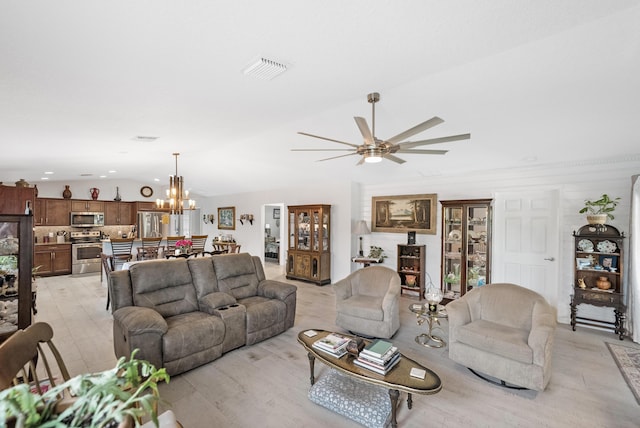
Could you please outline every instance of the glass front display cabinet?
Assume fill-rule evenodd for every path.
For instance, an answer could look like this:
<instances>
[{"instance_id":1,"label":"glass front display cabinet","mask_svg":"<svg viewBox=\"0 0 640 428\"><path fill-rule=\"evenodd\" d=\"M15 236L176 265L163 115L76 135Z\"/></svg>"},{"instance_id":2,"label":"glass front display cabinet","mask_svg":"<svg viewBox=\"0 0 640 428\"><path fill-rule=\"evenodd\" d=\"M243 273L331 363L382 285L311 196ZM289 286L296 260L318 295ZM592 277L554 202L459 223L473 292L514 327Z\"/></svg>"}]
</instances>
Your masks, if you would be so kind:
<instances>
[{"instance_id":1,"label":"glass front display cabinet","mask_svg":"<svg viewBox=\"0 0 640 428\"><path fill-rule=\"evenodd\" d=\"M33 233L33 215L0 215L0 343L17 330L26 328L31 324L32 316L32 304L35 298L32 293Z\"/></svg>"},{"instance_id":2,"label":"glass front display cabinet","mask_svg":"<svg viewBox=\"0 0 640 428\"><path fill-rule=\"evenodd\" d=\"M312 282L321 285L331 283L330 276L330 205L304 205L288 207L288 221L289 233L288 237L287 278Z\"/></svg>"},{"instance_id":3,"label":"glass front display cabinet","mask_svg":"<svg viewBox=\"0 0 640 428\"><path fill-rule=\"evenodd\" d=\"M440 201L442 205L442 242L441 287L445 298L454 299L459 298L474 287L485 285L490 282L491 215L491 199L479 199L475 200L458 200Z\"/></svg>"}]
</instances>

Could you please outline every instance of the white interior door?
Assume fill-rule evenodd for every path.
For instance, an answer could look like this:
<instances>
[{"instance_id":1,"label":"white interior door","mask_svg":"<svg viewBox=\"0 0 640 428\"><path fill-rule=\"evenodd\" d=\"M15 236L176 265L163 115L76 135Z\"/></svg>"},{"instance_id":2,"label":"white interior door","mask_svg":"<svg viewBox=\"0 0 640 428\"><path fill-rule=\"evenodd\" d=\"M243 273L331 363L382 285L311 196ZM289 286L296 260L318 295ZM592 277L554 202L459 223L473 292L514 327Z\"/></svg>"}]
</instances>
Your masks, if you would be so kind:
<instances>
[{"instance_id":1,"label":"white interior door","mask_svg":"<svg viewBox=\"0 0 640 428\"><path fill-rule=\"evenodd\" d=\"M508 282L523 286L544 296L551 305L557 307L559 282L558 277L559 242L558 235L558 192L554 190L496 194L494 209L494 229L492 275L492 282Z\"/></svg>"}]
</instances>

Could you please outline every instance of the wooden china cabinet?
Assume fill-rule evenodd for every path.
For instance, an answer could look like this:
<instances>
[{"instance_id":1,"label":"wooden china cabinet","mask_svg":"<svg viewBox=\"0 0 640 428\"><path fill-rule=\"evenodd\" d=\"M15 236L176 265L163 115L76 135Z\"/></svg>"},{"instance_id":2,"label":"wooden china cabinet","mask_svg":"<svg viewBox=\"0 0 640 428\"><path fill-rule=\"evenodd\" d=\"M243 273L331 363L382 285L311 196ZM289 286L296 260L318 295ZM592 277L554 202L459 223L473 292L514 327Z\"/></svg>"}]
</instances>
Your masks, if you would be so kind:
<instances>
[{"instance_id":1,"label":"wooden china cabinet","mask_svg":"<svg viewBox=\"0 0 640 428\"><path fill-rule=\"evenodd\" d=\"M446 298L458 298L475 287L490 283L491 249L491 234L492 214L491 199L471 199L469 200L456 200L440 201L442 205L442 264L441 268L442 290Z\"/></svg>"},{"instance_id":2,"label":"wooden china cabinet","mask_svg":"<svg viewBox=\"0 0 640 428\"><path fill-rule=\"evenodd\" d=\"M571 325L574 332L577 324L587 325L610 329L623 340L626 333L624 325L626 311L623 282L624 252L624 234L614 227L607 225L585 225L573 233L575 242L575 251L574 292L571 302ZM615 318L613 322L577 316L580 304L589 304L595 306L613 308Z\"/></svg>"},{"instance_id":3,"label":"wooden china cabinet","mask_svg":"<svg viewBox=\"0 0 640 428\"><path fill-rule=\"evenodd\" d=\"M306 281L321 285L331 283L330 274L331 270L330 263L331 256L330 249L330 205L301 205L301 206L288 206L288 225L289 226L287 268L286 278Z\"/></svg>"}]
</instances>

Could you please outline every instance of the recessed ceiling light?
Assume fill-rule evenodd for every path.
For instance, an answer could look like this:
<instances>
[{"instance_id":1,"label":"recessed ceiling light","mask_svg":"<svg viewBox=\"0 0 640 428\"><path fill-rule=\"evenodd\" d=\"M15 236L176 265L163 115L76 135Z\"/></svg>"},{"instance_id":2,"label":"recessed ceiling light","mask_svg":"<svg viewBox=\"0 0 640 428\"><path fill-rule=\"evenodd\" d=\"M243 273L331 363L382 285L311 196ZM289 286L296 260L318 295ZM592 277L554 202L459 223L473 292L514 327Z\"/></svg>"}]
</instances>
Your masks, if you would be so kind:
<instances>
[{"instance_id":1,"label":"recessed ceiling light","mask_svg":"<svg viewBox=\"0 0 640 428\"><path fill-rule=\"evenodd\" d=\"M245 68L242 72L246 75L252 76L262 80L270 80L285 72L287 70L288 66L284 63L269 59L260 57Z\"/></svg>"},{"instance_id":2,"label":"recessed ceiling light","mask_svg":"<svg viewBox=\"0 0 640 428\"><path fill-rule=\"evenodd\" d=\"M156 182L159 182L161 180L158 178L154 178L155 183Z\"/></svg>"},{"instance_id":3,"label":"recessed ceiling light","mask_svg":"<svg viewBox=\"0 0 640 428\"><path fill-rule=\"evenodd\" d=\"M132 140L142 142L152 142L156 141L159 137L153 136L147 136L140 135L132 137Z\"/></svg>"},{"instance_id":4,"label":"recessed ceiling light","mask_svg":"<svg viewBox=\"0 0 640 428\"><path fill-rule=\"evenodd\" d=\"M41 177L41 180L47 180L50 178L48 177Z\"/></svg>"},{"instance_id":5,"label":"recessed ceiling light","mask_svg":"<svg viewBox=\"0 0 640 428\"><path fill-rule=\"evenodd\" d=\"M100 175L99 178L106 178L106 175Z\"/></svg>"},{"instance_id":6,"label":"recessed ceiling light","mask_svg":"<svg viewBox=\"0 0 640 428\"><path fill-rule=\"evenodd\" d=\"M111 174L118 172L115 170L109 170L108 172Z\"/></svg>"},{"instance_id":7,"label":"recessed ceiling light","mask_svg":"<svg viewBox=\"0 0 640 428\"><path fill-rule=\"evenodd\" d=\"M50 171L45 171L44 174L47 175L51 175L55 173L51 171Z\"/></svg>"}]
</instances>

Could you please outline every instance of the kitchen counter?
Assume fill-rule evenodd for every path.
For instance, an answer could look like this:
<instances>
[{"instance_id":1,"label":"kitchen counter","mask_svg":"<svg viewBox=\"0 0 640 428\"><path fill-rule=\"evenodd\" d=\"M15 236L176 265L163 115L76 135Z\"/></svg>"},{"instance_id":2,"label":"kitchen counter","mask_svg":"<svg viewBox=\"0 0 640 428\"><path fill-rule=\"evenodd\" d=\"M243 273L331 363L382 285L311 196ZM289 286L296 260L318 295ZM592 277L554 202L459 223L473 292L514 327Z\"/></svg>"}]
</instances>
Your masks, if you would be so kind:
<instances>
[{"instance_id":1,"label":"kitchen counter","mask_svg":"<svg viewBox=\"0 0 640 428\"><path fill-rule=\"evenodd\" d=\"M42 242L34 243L34 246L53 245L71 245L71 241L67 241L60 243L53 241L51 242Z\"/></svg>"}]
</instances>

